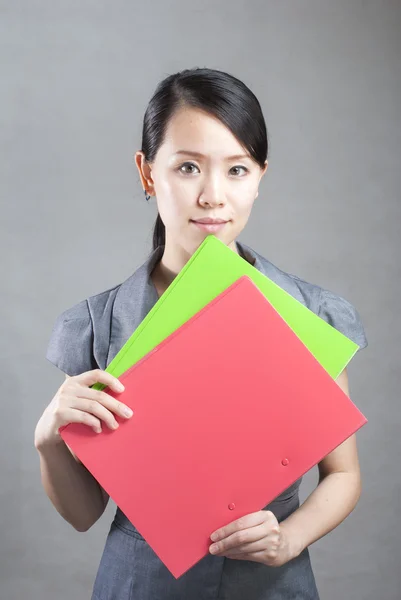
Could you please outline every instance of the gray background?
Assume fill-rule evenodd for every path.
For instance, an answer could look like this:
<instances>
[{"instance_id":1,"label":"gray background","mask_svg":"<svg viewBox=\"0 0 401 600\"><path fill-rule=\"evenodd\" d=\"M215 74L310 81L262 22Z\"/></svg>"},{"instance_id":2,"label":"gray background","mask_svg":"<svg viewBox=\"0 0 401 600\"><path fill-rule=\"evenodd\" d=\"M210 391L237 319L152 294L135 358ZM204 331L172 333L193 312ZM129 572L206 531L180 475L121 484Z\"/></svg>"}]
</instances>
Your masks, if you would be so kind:
<instances>
[{"instance_id":1,"label":"gray background","mask_svg":"<svg viewBox=\"0 0 401 600\"><path fill-rule=\"evenodd\" d=\"M399 361L401 134L400 114L401 70L401 5L396 0L286 1L247 0L143 3L132 1L41 1L0 2L1 243L2 328L1 333L2 385L0 447L1 488L0 535L1 600L88 598L115 506L111 504L103 517L86 535L75 532L54 510L41 488L38 457L33 446L34 427L42 412L63 380L63 375L45 360L46 347L56 315L81 300L123 281L147 258L156 205L145 203L132 155L139 148L143 113L159 79L186 67L205 66L227 70L245 81L261 100L270 135L270 166L252 216L241 239L283 269L344 296L359 309L371 345L355 357L349 368L351 397L370 421L358 434L364 493L355 511L339 528L309 548L322 600L400 599L400 390ZM317 469L307 474L301 489L303 500L317 483Z\"/></svg>"}]
</instances>

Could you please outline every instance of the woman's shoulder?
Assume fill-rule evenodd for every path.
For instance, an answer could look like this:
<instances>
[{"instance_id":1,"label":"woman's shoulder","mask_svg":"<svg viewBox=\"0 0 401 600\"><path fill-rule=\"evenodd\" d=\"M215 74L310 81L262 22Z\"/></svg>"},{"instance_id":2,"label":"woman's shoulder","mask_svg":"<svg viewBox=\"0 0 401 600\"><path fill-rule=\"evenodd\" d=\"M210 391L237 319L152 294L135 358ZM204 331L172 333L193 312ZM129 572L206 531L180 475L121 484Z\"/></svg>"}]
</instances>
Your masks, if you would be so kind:
<instances>
[{"instance_id":1,"label":"woman's shoulder","mask_svg":"<svg viewBox=\"0 0 401 600\"><path fill-rule=\"evenodd\" d=\"M318 284L306 280L292 273L287 272L272 263L265 257L250 248L245 248L255 257L255 266L278 285L284 289L320 317L356 343L361 349L366 347L368 343L361 317L355 306L346 298Z\"/></svg>"},{"instance_id":2,"label":"woman's shoulder","mask_svg":"<svg viewBox=\"0 0 401 600\"><path fill-rule=\"evenodd\" d=\"M65 323L72 321L80 321L85 320L89 322L94 317L94 313L102 314L114 299L123 283L119 283L113 287L91 295L86 298L79 301L75 304L62 311L57 317L56 322Z\"/></svg>"},{"instance_id":3,"label":"woman's shoulder","mask_svg":"<svg viewBox=\"0 0 401 600\"><path fill-rule=\"evenodd\" d=\"M99 358L96 354L96 346L95 337L101 318L106 322L110 317L111 307L116 294L122 284L119 284L111 288L104 290L78 302L64 310L56 316L48 343L46 354L46 359L67 374L71 376L90 370L98 368L100 363Z\"/></svg>"},{"instance_id":4,"label":"woman's shoulder","mask_svg":"<svg viewBox=\"0 0 401 600\"><path fill-rule=\"evenodd\" d=\"M153 253L141 264L124 280L113 286L89 296L66 309L57 316L56 323L60 324L75 321L80 321L84 320L97 323L103 319L108 320L114 304L119 295L130 296L136 297L139 294L146 283L148 276L149 267L153 258Z\"/></svg>"},{"instance_id":5,"label":"woman's shoulder","mask_svg":"<svg viewBox=\"0 0 401 600\"><path fill-rule=\"evenodd\" d=\"M118 337L117 344L124 342L128 333L135 328L136 324L142 318L149 292L149 273L158 255L154 252L130 274L124 281L79 301L61 312L56 318L47 348L46 358L68 375L75 375L96 368L106 368L109 357L111 339L113 335Z\"/></svg>"}]
</instances>

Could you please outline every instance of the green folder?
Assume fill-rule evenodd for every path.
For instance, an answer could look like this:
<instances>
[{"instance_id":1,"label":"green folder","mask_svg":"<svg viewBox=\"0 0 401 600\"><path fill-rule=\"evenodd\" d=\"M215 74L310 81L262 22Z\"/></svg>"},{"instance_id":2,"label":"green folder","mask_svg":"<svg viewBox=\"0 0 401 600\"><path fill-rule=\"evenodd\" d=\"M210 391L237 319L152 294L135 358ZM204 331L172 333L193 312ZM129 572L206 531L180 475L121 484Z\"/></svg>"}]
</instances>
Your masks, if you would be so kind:
<instances>
[{"instance_id":1,"label":"green folder","mask_svg":"<svg viewBox=\"0 0 401 600\"><path fill-rule=\"evenodd\" d=\"M213 235L209 235L198 248L164 293L156 303L107 367L106 371L118 377L149 352L239 278L244 275L249 276L277 311L319 362L335 380L358 350L359 346L314 313L250 264ZM105 385L98 383L92 386L96 389L104 389Z\"/></svg>"}]
</instances>

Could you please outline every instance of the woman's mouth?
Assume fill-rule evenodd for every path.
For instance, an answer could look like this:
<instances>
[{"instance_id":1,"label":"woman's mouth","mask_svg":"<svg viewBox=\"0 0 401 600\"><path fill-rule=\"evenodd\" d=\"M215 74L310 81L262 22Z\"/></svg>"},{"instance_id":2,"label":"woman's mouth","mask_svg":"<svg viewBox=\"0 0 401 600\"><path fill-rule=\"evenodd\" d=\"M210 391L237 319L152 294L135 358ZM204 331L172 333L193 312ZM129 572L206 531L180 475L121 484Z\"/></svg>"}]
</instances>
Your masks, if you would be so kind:
<instances>
[{"instance_id":1,"label":"woman's mouth","mask_svg":"<svg viewBox=\"0 0 401 600\"><path fill-rule=\"evenodd\" d=\"M209 233L213 233L219 231L224 228L224 227L228 222L227 220L206 218L200 218L202 219L192 220L189 221L199 228Z\"/></svg>"}]
</instances>

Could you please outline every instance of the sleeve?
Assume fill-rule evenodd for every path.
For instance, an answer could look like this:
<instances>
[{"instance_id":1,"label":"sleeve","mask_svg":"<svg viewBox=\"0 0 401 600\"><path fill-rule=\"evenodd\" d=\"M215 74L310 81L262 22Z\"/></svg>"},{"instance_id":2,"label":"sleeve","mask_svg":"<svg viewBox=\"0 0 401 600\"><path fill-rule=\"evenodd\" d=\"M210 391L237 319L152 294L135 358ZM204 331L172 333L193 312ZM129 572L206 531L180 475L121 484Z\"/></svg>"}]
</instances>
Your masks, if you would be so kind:
<instances>
[{"instance_id":1,"label":"sleeve","mask_svg":"<svg viewBox=\"0 0 401 600\"><path fill-rule=\"evenodd\" d=\"M53 327L46 353L46 359L68 375L73 376L89 370L98 369L93 353L93 331L92 322L88 307L88 302L85 300L68 309L58 316Z\"/></svg>"},{"instance_id":2,"label":"sleeve","mask_svg":"<svg viewBox=\"0 0 401 600\"><path fill-rule=\"evenodd\" d=\"M322 289L320 303L319 311L318 315L327 322L357 344L360 349L367 347L368 342L360 316L355 307L345 299L327 290Z\"/></svg>"}]
</instances>

